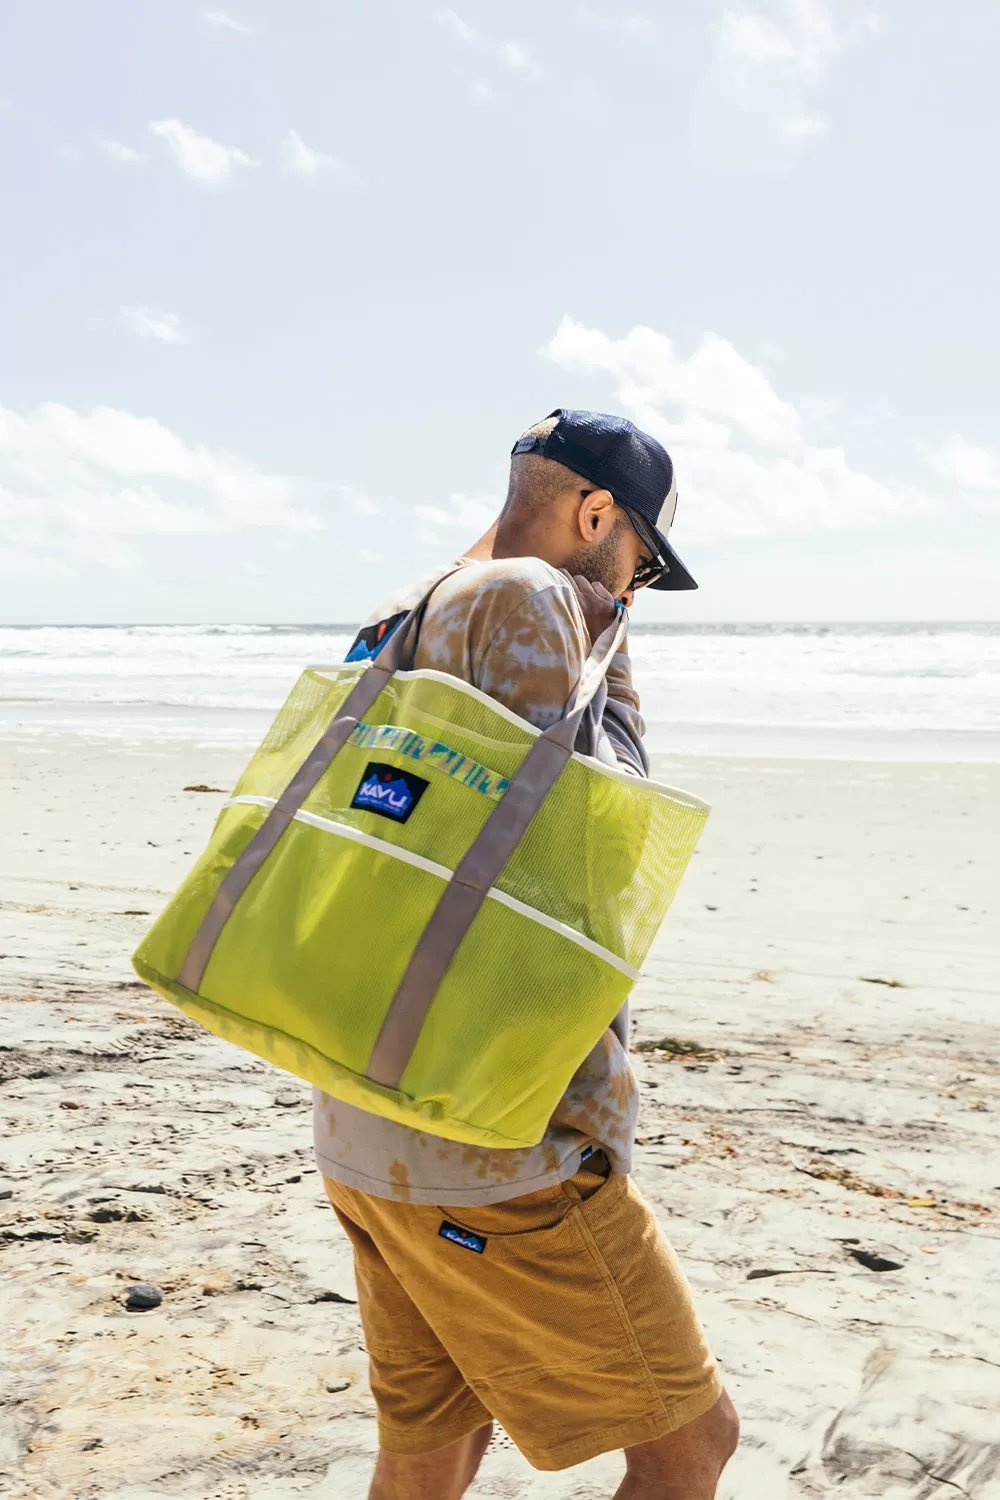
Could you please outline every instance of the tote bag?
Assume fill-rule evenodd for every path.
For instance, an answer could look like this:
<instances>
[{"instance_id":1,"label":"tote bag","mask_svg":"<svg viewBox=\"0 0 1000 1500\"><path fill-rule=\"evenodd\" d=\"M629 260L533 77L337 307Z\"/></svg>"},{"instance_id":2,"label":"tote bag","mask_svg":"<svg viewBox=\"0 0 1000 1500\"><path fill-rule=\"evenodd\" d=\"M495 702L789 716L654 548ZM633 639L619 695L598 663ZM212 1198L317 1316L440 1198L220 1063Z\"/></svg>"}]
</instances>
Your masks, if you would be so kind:
<instances>
[{"instance_id":1,"label":"tote bag","mask_svg":"<svg viewBox=\"0 0 1000 1500\"><path fill-rule=\"evenodd\" d=\"M370 664L305 670L224 806L205 851L133 956L139 977L211 1030L328 1092L377 1115L464 1143L511 1148L537 1144L571 1076L624 1003L688 863L709 809L700 799L573 752L580 720L628 629L625 613L597 640L562 719L543 733L470 685L445 673L408 667L428 593Z\"/></svg>"}]
</instances>

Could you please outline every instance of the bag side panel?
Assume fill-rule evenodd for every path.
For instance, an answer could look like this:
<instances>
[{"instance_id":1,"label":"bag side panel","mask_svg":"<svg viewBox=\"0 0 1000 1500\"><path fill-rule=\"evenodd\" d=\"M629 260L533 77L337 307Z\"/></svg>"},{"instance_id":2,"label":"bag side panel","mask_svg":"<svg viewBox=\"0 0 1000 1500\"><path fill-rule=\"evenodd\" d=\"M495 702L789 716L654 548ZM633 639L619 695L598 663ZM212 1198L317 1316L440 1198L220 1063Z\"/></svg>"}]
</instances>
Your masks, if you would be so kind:
<instances>
[{"instance_id":1,"label":"bag side panel","mask_svg":"<svg viewBox=\"0 0 1000 1500\"><path fill-rule=\"evenodd\" d=\"M490 1130L538 1143L570 1079L629 996L633 979L554 931L494 901L485 902L438 990L400 1086L417 1101L437 1101L444 1113Z\"/></svg>"},{"instance_id":2,"label":"bag side panel","mask_svg":"<svg viewBox=\"0 0 1000 1500\"><path fill-rule=\"evenodd\" d=\"M242 898L217 942L200 987L201 995L226 1009L294 1036L355 1073L363 1073L383 1018L418 938L440 896L445 881L387 855L297 821L291 825Z\"/></svg>"},{"instance_id":3,"label":"bag side panel","mask_svg":"<svg viewBox=\"0 0 1000 1500\"><path fill-rule=\"evenodd\" d=\"M481 1127L447 1119L433 1104L420 1105L397 1091L384 1089L355 1074L293 1036L216 1005L155 971L137 957L134 961L137 974L149 985L214 1034L338 1098L389 1119L462 1143L497 1148L520 1148L533 1142L504 1136Z\"/></svg>"},{"instance_id":4,"label":"bag side panel","mask_svg":"<svg viewBox=\"0 0 1000 1500\"><path fill-rule=\"evenodd\" d=\"M140 961L150 969L171 980L175 977L223 878L249 843L266 816L266 810L253 806L237 805L222 809L207 847L181 885L140 943L133 962Z\"/></svg>"},{"instance_id":5,"label":"bag side panel","mask_svg":"<svg viewBox=\"0 0 1000 1500\"><path fill-rule=\"evenodd\" d=\"M572 759L547 798L497 881L498 888L531 906L539 908L617 954L636 969L640 967L676 893L706 819L706 811L671 796L639 778L628 782L606 776Z\"/></svg>"}]
</instances>

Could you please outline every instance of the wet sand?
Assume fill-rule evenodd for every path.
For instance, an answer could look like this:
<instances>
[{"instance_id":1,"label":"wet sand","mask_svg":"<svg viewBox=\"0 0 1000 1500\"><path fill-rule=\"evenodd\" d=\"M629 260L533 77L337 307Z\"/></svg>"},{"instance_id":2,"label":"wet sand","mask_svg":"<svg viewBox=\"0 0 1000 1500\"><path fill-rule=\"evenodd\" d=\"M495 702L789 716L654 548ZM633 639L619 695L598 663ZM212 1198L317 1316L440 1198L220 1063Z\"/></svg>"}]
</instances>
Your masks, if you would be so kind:
<instances>
[{"instance_id":1,"label":"wet sand","mask_svg":"<svg viewBox=\"0 0 1000 1500\"><path fill-rule=\"evenodd\" d=\"M715 804L700 851L635 994L635 1043L673 1042L635 1055L644 1097L636 1175L683 1260L745 1426L743 1447L719 1491L725 1500L823 1496L1000 1497L1000 1054L997 1003L1000 962L1000 767L721 760L662 761L659 773ZM44 739L0 744L0 1268L0 1494L21 1497L361 1498L376 1438L347 1249L313 1169L307 1087L210 1037L133 980L127 955L202 844L221 796L184 786L231 787L243 757L190 744L134 750ZM591 1497L612 1493L622 1468L615 1454L563 1475L535 1475L499 1433L473 1495ZM123 1299L138 1280L160 1286L164 1302L153 1311L128 1312Z\"/></svg>"}]
</instances>

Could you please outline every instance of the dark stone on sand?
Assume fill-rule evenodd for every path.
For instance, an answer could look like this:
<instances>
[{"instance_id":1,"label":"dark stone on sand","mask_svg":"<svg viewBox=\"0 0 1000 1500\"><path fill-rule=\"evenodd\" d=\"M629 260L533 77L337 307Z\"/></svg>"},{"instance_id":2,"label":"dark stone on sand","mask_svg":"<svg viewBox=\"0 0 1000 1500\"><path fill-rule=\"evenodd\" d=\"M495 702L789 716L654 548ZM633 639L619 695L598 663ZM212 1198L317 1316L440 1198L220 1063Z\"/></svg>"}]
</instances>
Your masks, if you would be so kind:
<instances>
[{"instance_id":1,"label":"dark stone on sand","mask_svg":"<svg viewBox=\"0 0 1000 1500\"><path fill-rule=\"evenodd\" d=\"M129 1290L126 1300L126 1307L131 1310L151 1310L161 1305L163 1298L163 1291L155 1285L144 1283L135 1283Z\"/></svg>"},{"instance_id":2,"label":"dark stone on sand","mask_svg":"<svg viewBox=\"0 0 1000 1500\"><path fill-rule=\"evenodd\" d=\"M867 1271L903 1271L903 1260L895 1260L873 1247L866 1249L860 1245L848 1245L847 1254Z\"/></svg>"}]
</instances>

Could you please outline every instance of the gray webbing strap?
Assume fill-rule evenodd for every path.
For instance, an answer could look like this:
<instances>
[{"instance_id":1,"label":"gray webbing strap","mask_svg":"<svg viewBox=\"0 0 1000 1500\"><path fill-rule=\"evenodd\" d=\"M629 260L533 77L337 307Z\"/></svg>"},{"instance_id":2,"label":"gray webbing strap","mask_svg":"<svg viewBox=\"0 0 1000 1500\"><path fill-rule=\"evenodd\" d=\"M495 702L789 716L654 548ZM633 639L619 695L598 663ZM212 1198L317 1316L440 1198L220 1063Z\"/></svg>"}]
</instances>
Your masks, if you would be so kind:
<instances>
[{"instance_id":1,"label":"gray webbing strap","mask_svg":"<svg viewBox=\"0 0 1000 1500\"><path fill-rule=\"evenodd\" d=\"M623 612L594 643L563 717L536 741L451 878L415 948L383 1022L365 1070L370 1080L391 1088L398 1088L438 989L449 966L487 896L571 756L582 717L607 672L628 630L628 615Z\"/></svg>"},{"instance_id":2,"label":"gray webbing strap","mask_svg":"<svg viewBox=\"0 0 1000 1500\"><path fill-rule=\"evenodd\" d=\"M436 588L459 569L453 568L439 577L394 633L340 707L337 716L307 756L255 834L225 876L188 949L176 978L189 991L197 993L215 946L236 905L309 795L355 728L402 665L408 648L412 651L428 601Z\"/></svg>"}]
</instances>

